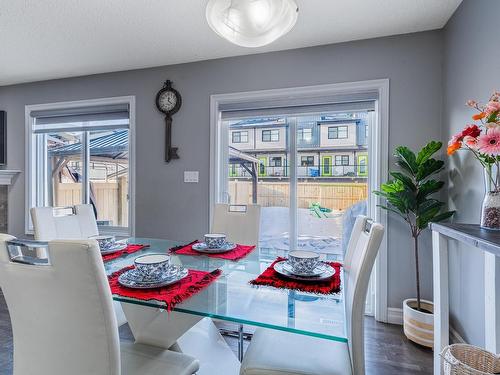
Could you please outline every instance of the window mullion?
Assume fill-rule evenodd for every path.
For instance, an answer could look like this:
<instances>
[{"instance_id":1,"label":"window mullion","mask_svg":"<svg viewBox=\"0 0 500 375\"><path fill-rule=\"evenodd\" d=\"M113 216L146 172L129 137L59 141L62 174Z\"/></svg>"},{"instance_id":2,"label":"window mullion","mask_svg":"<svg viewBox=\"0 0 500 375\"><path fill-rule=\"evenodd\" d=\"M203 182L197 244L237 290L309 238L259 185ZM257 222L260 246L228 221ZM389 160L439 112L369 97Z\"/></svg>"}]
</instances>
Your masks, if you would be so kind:
<instances>
[{"instance_id":1,"label":"window mullion","mask_svg":"<svg viewBox=\"0 0 500 375\"><path fill-rule=\"evenodd\" d=\"M82 147L83 154L82 183L83 194L82 195L82 204L89 204L90 202L90 142L90 131L86 131L82 133L82 145L85 147Z\"/></svg>"}]
</instances>

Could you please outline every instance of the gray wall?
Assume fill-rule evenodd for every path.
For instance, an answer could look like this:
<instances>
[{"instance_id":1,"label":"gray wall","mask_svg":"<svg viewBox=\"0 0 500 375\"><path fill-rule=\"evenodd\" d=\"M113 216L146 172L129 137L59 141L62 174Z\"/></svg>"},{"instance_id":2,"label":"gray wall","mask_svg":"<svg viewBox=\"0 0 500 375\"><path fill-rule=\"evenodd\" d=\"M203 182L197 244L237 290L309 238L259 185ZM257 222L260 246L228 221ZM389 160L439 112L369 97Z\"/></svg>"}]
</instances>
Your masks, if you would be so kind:
<instances>
[{"instance_id":1,"label":"gray wall","mask_svg":"<svg viewBox=\"0 0 500 375\"><path fill-rule=\"evenodd\" d=\"M467 99L487 100L492 91L500 88L500 51L498 47L498 15L500 11L500 2L496 0L483 0L477 1L465 0L444 29L444 63L443 136L445 141L471 121L470 116L474 113L464 105ZM484 344L484 302L483 255L475 249L450 242L450 287L452 323L469 343L480 345ZM470 155L464 152L455 154L450 160L449 183L449 205L458 210L455 221L460 222L478 223L480 218L480 207L484 193L483 176L479 163Z\"/></svg>"},{"instance_id":2,"label":"gray wall","mask_svg":"<svg viewBox=\"0 0 500 375\"><path fill-rule=\"evenodd\" d=\"M135 94L137 102L137 158L136 235L188 240L201 236L208 227L209 162L209 94L387 78L390 78L390 127L389 150L400 144L419 147L429 140L440 138L441 134L442 31L429 32L248 56L221 59L188 64L19 85L0 87L0 109L8 111L8 168L25 169L25 142L24 105L32 104ZM415 295L413 262L411 254L411 242L404 224L391 217L388 229L389 257L389 306L401 307L401 300ZM166 78L171 79L183 96L183 108L174 116L173 144L180 147L180 160L165 165L163 161L163 119L154 107L154 96ZM23 234L25 209L24 202L24 189L25 175L23 172L12 189L9 199L10 232L17 235ZM430 236L424 235L422 246L423 295L428 299L432 296ZM183 184L183 170L200 170L200 184Z\"/></svg>"}]
</instances>

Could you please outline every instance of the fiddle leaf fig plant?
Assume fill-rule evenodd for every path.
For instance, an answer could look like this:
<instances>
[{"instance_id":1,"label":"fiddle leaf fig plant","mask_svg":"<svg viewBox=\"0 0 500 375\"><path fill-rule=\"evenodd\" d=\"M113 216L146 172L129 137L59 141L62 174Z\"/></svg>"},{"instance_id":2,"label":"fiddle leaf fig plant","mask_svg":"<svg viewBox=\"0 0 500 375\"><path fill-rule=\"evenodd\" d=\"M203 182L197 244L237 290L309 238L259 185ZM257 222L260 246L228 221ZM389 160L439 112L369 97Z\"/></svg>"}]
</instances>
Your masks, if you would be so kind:
<instances>
[{"instance_id":1,"label":"fiddle leaf fig plant","mask_svg":"<svg viewBox=\"0 0 500 375\"><path fill-rule=\"evenodd\" d=\"M391 171L390 174L393 179L381 185L380 190L373 193L385 198L387 204L380 207L399 216L408 224L414 245L414 252L416 267L417 310L421 310L418 239L422 231L427 228L430 222L438 222L451 217L456 211L443 211L444 203L432 196L444 186L444 181L435 180L430 177L441 171L444 165L443 161L431 157L442 148L442 142L431 141L416 154L406 146L399 146L395 149L394 156L401 171Z\"/></svg>"}]
</instances>

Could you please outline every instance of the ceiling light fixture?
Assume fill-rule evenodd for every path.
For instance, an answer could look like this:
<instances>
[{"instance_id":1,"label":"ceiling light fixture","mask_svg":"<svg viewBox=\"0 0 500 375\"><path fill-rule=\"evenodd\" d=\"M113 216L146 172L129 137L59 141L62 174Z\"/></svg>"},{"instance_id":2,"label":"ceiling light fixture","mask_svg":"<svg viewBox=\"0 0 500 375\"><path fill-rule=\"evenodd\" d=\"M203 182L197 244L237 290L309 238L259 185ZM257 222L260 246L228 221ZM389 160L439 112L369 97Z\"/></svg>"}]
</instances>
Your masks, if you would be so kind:
<instances>
[{"instance_id":1,"label":"ceiling light fixture","mask_svg":"<svg viewBox=\"0 0 500 375\"><path fill-rule=\"evenodd\" d=\"M294 0L209 0L206 10L206 17L209 25L215 33L233 43L245 47L260 47L273 42L290 31L296 23L298 15L298 7Z\"/></svg>"}]
</instances>

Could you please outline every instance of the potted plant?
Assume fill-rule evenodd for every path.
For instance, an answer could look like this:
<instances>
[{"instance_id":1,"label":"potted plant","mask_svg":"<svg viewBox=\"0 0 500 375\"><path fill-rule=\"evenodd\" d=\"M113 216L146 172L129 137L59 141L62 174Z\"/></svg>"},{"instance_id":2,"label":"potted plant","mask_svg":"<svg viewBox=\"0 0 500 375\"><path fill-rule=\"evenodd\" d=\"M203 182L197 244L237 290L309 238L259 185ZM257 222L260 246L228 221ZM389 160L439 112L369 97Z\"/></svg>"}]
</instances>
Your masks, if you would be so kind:
<instances>
[{"instance_id":1,"label":"potted plant","mask_svg":"<svg viewBox=\"0 0 500 375\"><path fill-rule=\"evenodd\" d=\"M374 193L385 198L387 205L378 206L401 217L408 225L413 241L416 271L416 298L407 299L403 303L404 334L411 340L417 343L432 348L433 340L433 302L422 300L420 292L419 255L418 239L421 233L427 228L429 223L442 221L452 216L454 211L442 211L444 203L433 197L433 194L439 191L444 186L444 182L430 178L441 171L444 165L443 161L431 157L443 147L441 142L431 141L416 154L406 146L398 146L395 150L394 155L396 159L396 163L402 171L391 171L390 174L393 179L382 185L380 191Z\"/></svg>"}]
</instances>

